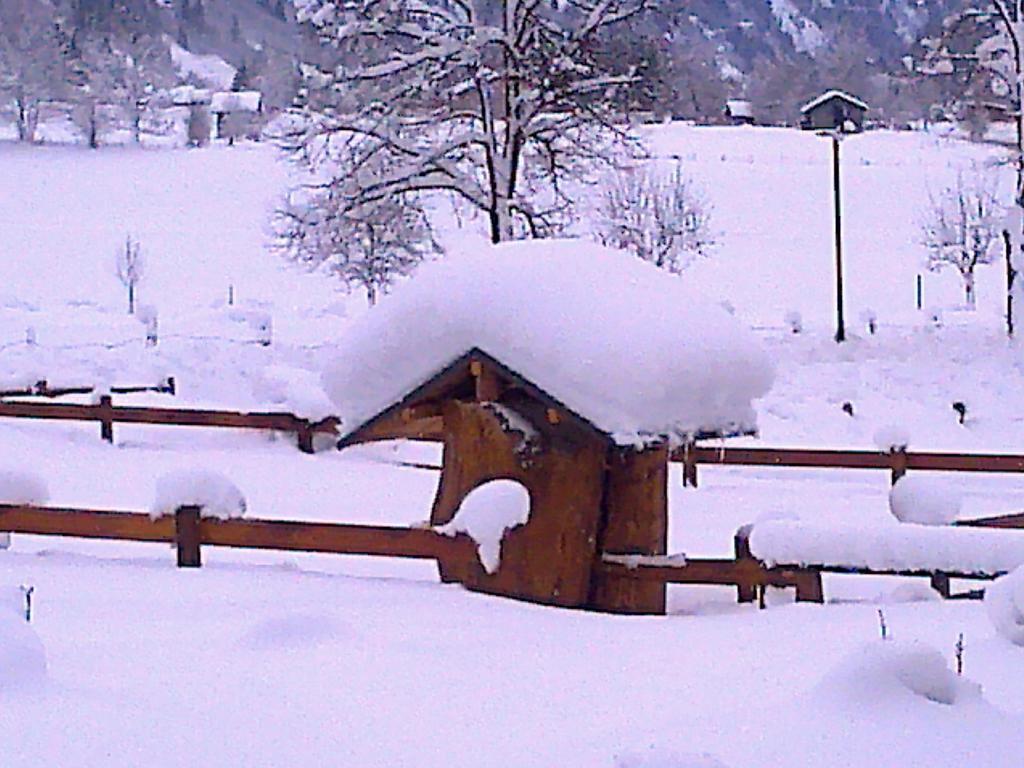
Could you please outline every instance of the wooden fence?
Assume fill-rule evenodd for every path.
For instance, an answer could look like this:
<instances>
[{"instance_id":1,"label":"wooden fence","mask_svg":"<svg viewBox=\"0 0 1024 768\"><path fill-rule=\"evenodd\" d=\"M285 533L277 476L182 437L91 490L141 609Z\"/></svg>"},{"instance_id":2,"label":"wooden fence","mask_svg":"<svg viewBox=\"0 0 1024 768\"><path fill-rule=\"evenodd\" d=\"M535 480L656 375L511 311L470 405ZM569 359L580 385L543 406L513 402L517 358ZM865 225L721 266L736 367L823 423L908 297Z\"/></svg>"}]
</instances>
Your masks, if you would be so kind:
<instances>
[{"instance_id":1,"label":"wooden fence","mask_svg":"<svg viewBox=\"0 0 1024 768\"><path fill-rule=\"evenodd\" d=\"M893 483L909 470L923 470L969 472L1014 473L1024 472L1024 455L994 454L963 454L926 452L842 450L708 447L702 446L687 446L672 453L672 460L683 465L683 484L697 487L697 465L757 466L802 468L871 469L890 470Z\"/></svg>"},{"instance_id":2,"label":"wooden fence","mask_svg":"<svg viewBox=\"0 0 1024 768\"><path fill-rule=\"evenodd\" d=\"M202 545L230 547L441 560L452 557L465 557L472 542L464 536L448 537L431 529L252 519L219 519L202 517L199 507L180 507L174 515L154 518L147 514L134 512L23 506L0 504L0 532L81 538L173 543L177 550L177 562L180 567L200 567Z\"/></svg>"},{"instance_id":3,"label":"wooden fence","mask_svg":"<svg viewBox=\"0 0 1024 768\"><path fill-rule=\"evenodd\" d=\"M337 435L338 420L332 417L319 421L306 420L290 413L266 412L245 413L217 410L114 406L110 395L103 395L98 404L0 402L0 417L100 422L101 439L113 443L113 426L114 422L139 424L272 430L295 433L299 449L307 453L313 453L313 439L316 434Z\"/></svg>"},{"instance_id":4,"label":"wooden fence","mask_svg":"<svg viewBox=\"0 0 1024 768\"><path fill-rule=\"evenodd\" d=\"M95 386L51 387L47 380L40 380L32 386L9 390L0 390L0 398L25 397L37 397L52 398L80 394L89 394L95 391ZM158 385L130 386L112 386L109 391L113 394L121 394L149 392L176 395L176 381L174 377L168 377Z\"/></svg>"}]
</instances>

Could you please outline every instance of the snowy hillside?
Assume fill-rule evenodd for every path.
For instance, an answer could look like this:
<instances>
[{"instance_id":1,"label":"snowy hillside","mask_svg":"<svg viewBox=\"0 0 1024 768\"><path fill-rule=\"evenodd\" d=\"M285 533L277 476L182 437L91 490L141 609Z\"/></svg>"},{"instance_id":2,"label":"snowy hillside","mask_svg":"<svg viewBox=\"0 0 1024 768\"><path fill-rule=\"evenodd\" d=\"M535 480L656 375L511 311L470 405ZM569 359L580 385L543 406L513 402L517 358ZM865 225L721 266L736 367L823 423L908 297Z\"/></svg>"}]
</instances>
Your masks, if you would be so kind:
<instances>
[{"instance_id":1,"label":"snowy hillside","mask_svg":"<svg viewBox=\"0 0 1024 768\"><path fill-rule=\"evenodd\" d=\"M1024 710L1021 649L999 634L979 602L937 602L923 580L839 576L826 579L827 605L790 604L792 597L770 592L768 610L736 604L733 588L673 586L666 618L611 617L516 603L437 583L436 568L423 562L206 548L201 571L178 571L169 547L15 535L0 563L0 766L377 766L447 768L485 764L595 768L898 766L1017 768ZM751 444L874 448L880 432L906 432L912 448L1024 452L1024 356L1001 332L1003 264L980 267L977 312L960 311L961 289L954 275L924 273L925 305L943 307L941 326L914 308L914 283L924 261L918 220L929 195L962 169L997 159L997 151L923 134L871 133L843 143L849 343L834 344L830 151L827 141L791 130L649 127L651 149L666 162L675 156L713 203L719 249L677 278L750 324L777 368L774 390L755 404L762 435ZM368 311L361 295L345 295L333 279L287 266L268 246L267 220L291 174L270 147L244 144L193 151L0 145L0 385L46 378L55 384L146 384L174 374L180 395L117 396L117 402L312 410L324 407L318 381L354 318ZM242 491L251 517L408 525L427 519L437 484L438 447L398 442L301 455L288 437L230 431L117 425L115 446L100 442L95 424L0 420L0 466L41 474L53 505L148 511L166 473L215 469ZM670 552L727 557L737 527L758 520L797 518L822 524L891 525L888 472L701 467L699 489L684 488L676 465L669 479ZM1013 476L923 474L962 500L963 516L1020 510L1021 479ZM150 348L114 272L115 255L129 234L141 243L147 269L137 299L157 311L160 341ZM484 248L476 223L437 210L446 244ZM964 677L952 672L954 645L962 632L966 643ZM32 622L25 623L22 585L34 587ZM860 317L870 308L880 324L872 336ZM879 641L879 608L895 641ZM804 330L795 335L785 317L799 312ZM951 407L955 400L967 404L963 425Z\"/></svg>"}]
</instances>

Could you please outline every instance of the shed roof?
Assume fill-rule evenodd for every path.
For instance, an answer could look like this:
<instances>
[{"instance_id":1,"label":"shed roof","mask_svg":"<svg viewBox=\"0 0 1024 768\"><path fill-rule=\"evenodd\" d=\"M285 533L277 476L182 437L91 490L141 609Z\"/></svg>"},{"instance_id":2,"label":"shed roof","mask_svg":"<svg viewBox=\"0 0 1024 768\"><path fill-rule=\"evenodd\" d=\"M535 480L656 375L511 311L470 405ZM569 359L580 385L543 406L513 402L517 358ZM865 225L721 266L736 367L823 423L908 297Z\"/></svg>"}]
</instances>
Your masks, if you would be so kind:
<instances>
[{"instance_id":1,"label":"shed roof","mask_svg":"<svg viewBox=\"0 0 1024 768\"><path fill-rule=\"evenodd\" d=\"M804 114L833 99L840 99L860 109L867 111L869 108L867 104L859 99L841 90L829 90L806 104L801 109L801 113Z\"/></svg>"},{"instance_id":2,"label":"shed roof","mask_svg":"<svg viewBox=\"0 0 1024 768\"><path fill-rule=\"evenodd\" d=\"M394 407L472 352L481 352L603 434L622 446L667 439L674 444L699 434L749 432L757 425L751 401L767 392L773 377L772 365L752 334L719 306L704 299L678 278L630 255L586 241L548 240L485 246L428 265L349 328L324 379L325 389L339 410L343 437Z\"/></svg>"},{"instance_id":3,"label":"shed roof","mask_svg":"<svg viewBox=\"0 0 1024 768\"><path fill-rule=\"evenodd\" d=\"M730 116L738 118L753 118L753 107L750 101L739 99L731 99L726 101L726 108Z\"/></svg>"}]
</instances>

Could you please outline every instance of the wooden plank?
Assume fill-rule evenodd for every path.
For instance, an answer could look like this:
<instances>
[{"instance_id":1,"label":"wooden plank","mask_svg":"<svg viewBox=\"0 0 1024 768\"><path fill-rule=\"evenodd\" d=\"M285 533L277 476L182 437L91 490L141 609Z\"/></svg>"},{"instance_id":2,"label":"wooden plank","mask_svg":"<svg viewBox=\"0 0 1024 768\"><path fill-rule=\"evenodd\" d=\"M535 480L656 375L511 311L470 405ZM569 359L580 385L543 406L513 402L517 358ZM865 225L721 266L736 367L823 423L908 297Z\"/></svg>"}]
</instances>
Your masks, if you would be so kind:
<instances>
[{"instance_id":1,"label":"wooden plank","mask_svg":"<svg viewBox=\"0 0 1024 768\"><path fill-rule=\"evenodd\" d=\"M0 505L0 531L17 533L151 542L174 542L174 521L168 517L153 520L148 514L100 510L89 510L11 505Z\"/></svg>"},{"instance_id":2,"label":"wooden plank","mask_svg":"<svg viewBox=\"0 0 1024 768\"><path fill-rule=\"evenodd\" d=\"M175 524L175 541L177 553L177 564L179 568L197 568L201 566L201 539L200 524L201 508L196 506L185 506L177 509L174 516Z\"/></svg>"},{"instance_id":3,"label":"wooden plank","mask_svg":"<svg viewBox=\"0 0 1024 768\"><path fill-rule=\"evenodd\" d=\"M955 521L953 525L969 527L982 527L1015 529L1024 528L1024 513L1009 514Z\"/></svg>"}]
</instances>

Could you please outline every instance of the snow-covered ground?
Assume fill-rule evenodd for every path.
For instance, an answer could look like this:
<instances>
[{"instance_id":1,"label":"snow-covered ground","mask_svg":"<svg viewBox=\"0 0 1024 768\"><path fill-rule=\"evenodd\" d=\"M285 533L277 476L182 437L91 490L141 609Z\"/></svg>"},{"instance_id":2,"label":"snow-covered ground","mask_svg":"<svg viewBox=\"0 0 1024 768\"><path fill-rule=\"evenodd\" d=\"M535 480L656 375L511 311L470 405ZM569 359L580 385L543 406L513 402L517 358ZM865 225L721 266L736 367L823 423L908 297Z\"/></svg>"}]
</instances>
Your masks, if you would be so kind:
<instances>
[{"instance_id":1,"label":"snow-covered ground","mask_svg":"<svg viewBox=\"0 0 1024 768\"><path fill-rule=\"evenodd\" d=\"M10 550L0 551L0 587L35 586L30 626L9 610L0 615L0 643L33 657L36 641L46 651L46 673L0 689L0 765L468 766L491 762L521 766L713 766L670 756L709 753L726 766L1017 766L1024 715L1024 650L998 637L980 603L916 601L928 593L899 580L839 577L826 581L827 605L792 605L776 595L767 611L736 605L731 589L673 587L668 618L606 617L518 604L440 585L428 563L206 549L200 571L178 571L168 547L15 536ZM196 151L0 146L0 382L47 377L52 384L147 383L175 374L181 395L116 397L114 401L270 407L309 399L280 393L281 370L319 371L363 301L285 264L267 249L266 220L289 175L269 147L245 145ZM790 130L650 128L656 153L677 156L706 187L722 237L719 253L679 278L733 306L755 328L777 366L776 387L758 405L762 445L874 446L876 432L891 427L909 433L911 448L1024 452L1021 350L1000 334L1002 264L980 268L978 312L947 311L939 329L914 310L914 281L923 260L917 224L929 190L995 152L920 134L867 134L844 143L848 308L854 338L842 347L833 343L829 148L826 141ZM148 510L164 472L199 468L219 470L242 490L251 516L409 525L427 518L437 473L399 465L439 459L431 445L379 445L303 456L288 439L259 434L117 425L115 447L100 443L96 425L0 421L0 467L30 469L46 477L52 505ZM700 489L682 489L677 467L671 476L671 549L695 555L726 555L736 527L760 518L794 515L813 522L863 524L889 519L886 472L702 468ZM125 315L125 292L114 276L114 253L129 232L141 242L150 267L139 298L159 312L160 342L147 349L143 325ZM919 693L947 683L927 652L879 646L878 608L897 641L931 644L951 663L957 636L966 637L965 675L983 688L944 705ZM972 475L938 477L963 496L965 516L1020 509L1021 479ZM954 276L925 274L926 303L954 307L961 296ZM868 306L879 314L880 330L872 337L855 320ZM793 335L783 318L799 310L806 332ZM260 324L272 319L272 343L262 346ZM959 424L952 402L967 404L967 423Z\"/></svg>"}]
</instances>

